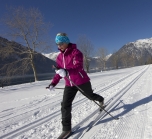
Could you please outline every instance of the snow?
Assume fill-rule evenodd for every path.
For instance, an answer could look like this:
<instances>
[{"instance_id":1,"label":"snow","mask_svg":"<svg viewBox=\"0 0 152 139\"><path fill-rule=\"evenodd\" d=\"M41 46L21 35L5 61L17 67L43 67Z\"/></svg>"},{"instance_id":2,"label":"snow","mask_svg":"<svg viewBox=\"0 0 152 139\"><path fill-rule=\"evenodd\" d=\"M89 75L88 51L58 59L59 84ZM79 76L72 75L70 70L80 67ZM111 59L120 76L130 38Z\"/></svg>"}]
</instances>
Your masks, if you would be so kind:
<instances>
[{"instance_id":1,"label":"snow","mask_svg":"<svg viewBox=\"0 0 152 139\"><path fill-rule=\"evenodd\" d=\"M60 52L54 52L46 54L43 53L41 54L48 58L55 61L56 59L56 58Z\"/></svg>"},{"instance_id":2,"label":"snow","mask_svg":"<svg viewBox=\"0 0 152 139\"><path fill-rule=\"evenodd\" d=\"M150 39L140 39L134 42L130 42L133 43L135 47L140 48L152 48L152 38L148 38Z\"/></svg>"},{"instance_id":3,"label":"snow","mask_svg":"<svg viewBox=\"0 0 152 139\"><path fill-rule=\"evenodd\" d=\"M112 55L112 54L108 54L105 58L107 61ZM99 56L95 57L92 58L96 59L99 59L101 57Z\"/></svg>"},{"instance_id":4,"label":"snow","mask_svg":"<svg viewBox=\"0 0 152 139\"><path fill-rule=\"evenodd\" d=\"M106 56L106 60L107 60L113 55L111 54L110 54Z\"/></svg>"},{"instance_id":5,"label":"snow","mask_svg":"<svg viewBox=\"0 0 152 139\"><path fill-rule=\"evenodd\" d=\"M77 94L73 102L72 121L73 130L77 129L70 139L76 139L80 138L85 139L151 139L152 137L151 128L152 130L152 65L145 65L147 66L142 66L124 69L115 70L93 73L89 74L94 92L101 95L105 98L105 104L108 104L106 108L105 108L110 114L116 118L119 117L119 120L115 120L110 116L103 111L99 114L99 108L94 102L89 100L85 97L79 92ZM0 139L56 139L61 132L62 128L61 121L61 113L60 111L63 92L63 89L55 89L55 91L48 91L44 88L51 82L48 80L46 81L38 81L34 83L29 83L0 88ZM61 80L56 87L60 88L64 88L64 80ZM94 123L94 119L99 115L100 118Z\"/></svg>"}]
</instances>

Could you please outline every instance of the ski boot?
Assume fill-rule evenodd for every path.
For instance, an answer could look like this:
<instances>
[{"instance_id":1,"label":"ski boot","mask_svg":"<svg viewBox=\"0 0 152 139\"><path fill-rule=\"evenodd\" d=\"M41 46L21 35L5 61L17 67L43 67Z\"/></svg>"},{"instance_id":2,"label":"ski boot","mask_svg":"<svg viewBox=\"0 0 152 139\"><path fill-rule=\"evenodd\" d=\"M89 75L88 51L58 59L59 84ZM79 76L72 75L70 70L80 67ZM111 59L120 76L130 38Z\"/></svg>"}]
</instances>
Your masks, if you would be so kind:
<instances>
[{"instance_id":1,"label":"ski boot","mask_svg":"<svg viewBox=\"0 0 152 139\"><path fill-rule=\"evenodd\" d=\"M56 139L65 139L71 134L71 130L69 131L62 131L61 135Z\"/></svg>"}]
</instances>

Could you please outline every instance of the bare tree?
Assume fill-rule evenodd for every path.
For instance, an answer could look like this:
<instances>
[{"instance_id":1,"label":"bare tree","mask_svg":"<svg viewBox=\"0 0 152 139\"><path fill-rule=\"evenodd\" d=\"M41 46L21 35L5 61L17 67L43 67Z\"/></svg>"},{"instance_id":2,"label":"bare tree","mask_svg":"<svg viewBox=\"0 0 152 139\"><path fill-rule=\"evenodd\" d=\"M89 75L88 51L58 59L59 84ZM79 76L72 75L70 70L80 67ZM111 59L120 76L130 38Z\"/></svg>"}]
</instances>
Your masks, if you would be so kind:
<instances>
[{"instance_id":1,"label":"bare tree","mask_svg":"<svg viewBox=\"0 0 152 139\"><path fill-rule=\"evenodd\" d=\"M106 57L108 54L108 52L106 48L102 47L100 47L97 51L97 52L99 56L99 57L98 61L100 66L104 71L106 67L106 63L107 59Z\"/></svg>"},{"instance_id":2,"label":"bare tree","mask_svg":"<svg viewBox=\"0 0 152 139\"><path fill-rule=\"evenodd\" d=\"M133 53L131 53L128 57L129 61L129 65L132 67L135 66L136 59L136 55Z\"/></svg>"},{"instance_id":3,"label":"bare tree","mask_svg":"<svg viewBox=\"0 0 152 139\"><path fill-rule=\"evenodd\" d=\"M85 35L83 35L79 37L77 43L78 47L83 54L84 58L84 65L86 69L87 73L89 73L90 63L90 57L93 53L93 46L90 40L89 41Z\"/></svg>"},{"instance_id":4,"label":"bare tree","mask_svg":"<svg viewBox=\"0 0 152 139\"><path fill-rule=\"evenodd\" d=\"M122 52L120 56L120 60L123 66L124 67L128 67L128 55L124 52Z\"/></svg>"},{"instance_id":5,"label":"bare tree","mask_svg":"<svg viewBox=\"0 0 152 139\"><path fill-rule=\"evenodd\" d=\"M119 57L119 56L115 50L111 57L111 63L112 61L111 65L115 68L118 69Z\"/></svg>"},{"instance_id":6,"label":"bare tree","mask_svg":"<svg viewBox=\"0 0 152 139\"><path fill-rule=\"evenodd\" d=\"M130 53L123 51L122 50L120 54L119 52L119 61L120 61L122 66L126 68L132 66L134 66L135 62L134 56L135 57L133 53Z\"/></svg>"},{"instance_id":7,"label":"bare tree","mask_svg":"<svg viewBox=\"0 0 152 139\"><path fill-rule=\"evenodd\" d=\"M29 69L30 66L33 70L35 81L38 81L36 68L35 66L34 59L38 53L39 52L44 52L51 45L47 45L47 41L45 41L45 40L50 24L44 22L43 16L39 10L35 8L25 9L22 7L17 7L19 8L10 7L6 15L4 17L3 23L9 28L11 32L10 33L13 38L13 39L17 39L25 48L24 50L23 47L16 47L16 45L9 44L1 49L1 53L6 54L2 57L6 57L11 54L11 55L16 54L20 55L20 58L10 62L10 63L3 66L3 69L7 69L7 75L9 75L9 76L22 71L23 74L24 72L24 71ZM15 65L19 65L21 66L17 68L13 66ZM6 52L8 53L3 53Z\"/></svg>"},{"instance_id":8,"label":"bare tree","mask_svg":"<svg viewBox=\"0 0 152 139\"><path fill-rule=\"evenodd\" d=\"M146 64L152 64L152 55L150 58L149 56L146 62Z\"/></svg>"}]
</instances>

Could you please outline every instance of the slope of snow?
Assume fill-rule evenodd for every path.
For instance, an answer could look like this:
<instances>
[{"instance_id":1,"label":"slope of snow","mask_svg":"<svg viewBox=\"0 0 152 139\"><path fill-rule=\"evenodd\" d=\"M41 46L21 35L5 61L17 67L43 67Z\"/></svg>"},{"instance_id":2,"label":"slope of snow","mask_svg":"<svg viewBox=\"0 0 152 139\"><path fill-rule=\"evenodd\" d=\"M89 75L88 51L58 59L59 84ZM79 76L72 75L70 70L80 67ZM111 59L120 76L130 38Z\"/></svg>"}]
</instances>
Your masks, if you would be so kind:
<instances>
[{"instance_id":1,"label":"slope of snow","mask_svg":"<svg viewBox=\"0 0 152 139\"><path fill-rule=\"evenodd\" d=\"M133 43L135 47L140 48L152 48L152 38L148 39L140 39L134 42L130 42Z\"/></svg>"},{"instance_id":2,"label":"slope of snow","mask_svg":"<svg viewBox=\"0 0 152 139\"><path fill-rule=\"evenodd\" d=\"M112 54L108 54L105 58L107 61L111 56ZM92 58L96 59L99 59L99 56L95 57Z\"/></svg>"},{"instance_id":3,"label":"slope of snow","mask_svg":"<svg viewBox=\"0 0 152 139\"><path fill-rule=\"evenodd\" d=\"M113 55L111 54L110 54L106 56L106 60L107 60Z\"/></svg>"},{"instance_id":4,"label":"slope of snow","mask_svg":"<svg viewBox=\"0 0 152 139\"><path fill-rule=\"evenodd\" d=\"M72 120L72 124L73 130L76 130L70 139L80 139L78 138L87 139L151 139L152 137L151 131L152 125L152 65L146 65L148 66L143 66L118 70L109 71L105 72L101 72L89 74L94 92L101 95L105 97L105 104L107 104L106 110L112 115L116 118L119 117L119 120L115 120L110 116L103 111L99 114L99 108L94 102L89 100L85 97L79 92L77 94L75 98L73 103ZM62 79L56 87L61 88L51 92L48 91L44 88L50 83L49 79L48 81L39 81L34 83L30 83L0 88L0 138L5 139L56 139L61 132L62 128L61 123L61 117L60 106L62 99L64 83ZM96 119L96 122L93 121Z\"/></svg>"},{"instance_id":5,"label":"slope of snow","mask_svg":"<svg viewBox=\"0 0 152 139\"><path fill-rule=\"evenodd\" d=\"M56 58L60 52L52 52L54 53L45 54L43 53L44 56L50 59L55 61L56 59Z\"/></svg>"}]
</instances>

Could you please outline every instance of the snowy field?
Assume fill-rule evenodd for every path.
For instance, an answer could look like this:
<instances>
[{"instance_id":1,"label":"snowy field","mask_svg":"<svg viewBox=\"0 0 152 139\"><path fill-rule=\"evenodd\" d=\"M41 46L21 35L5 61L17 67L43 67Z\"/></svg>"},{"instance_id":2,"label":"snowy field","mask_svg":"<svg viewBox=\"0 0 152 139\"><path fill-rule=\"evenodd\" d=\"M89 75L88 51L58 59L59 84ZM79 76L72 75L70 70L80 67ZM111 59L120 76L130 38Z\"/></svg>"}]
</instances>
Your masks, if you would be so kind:
<instances>
[{"instance_id":1,"label":"snowy field","mask_svg":"<svg viewBox=\"0 0 152 139\"><path fill-rule=\"evenodd\" d=\"M112 115L116 118L119 117L119 120L115 120L110 116L103 111L99 114L99 108L94 102L89 100L83 96L79 91L73 103L72 120L72 124L74 132L70 139L80 139L78 138L87 139L152 139L152 65L145 65L147 66L142 66L124 69L102 72L95 73L89 74L94 92L101 95L105 98L105 104L107 104L106 110ZM62 128L61 121L61 112L60 112L62 97L63 89L55 89L55 91L49 92L45 88L51 81L38 81L38 82L12 86L0 88L0 139L56 139L61 132ZM56 87L64 88L64 80L61 81Z\"/></svg>"}]
</instances>

